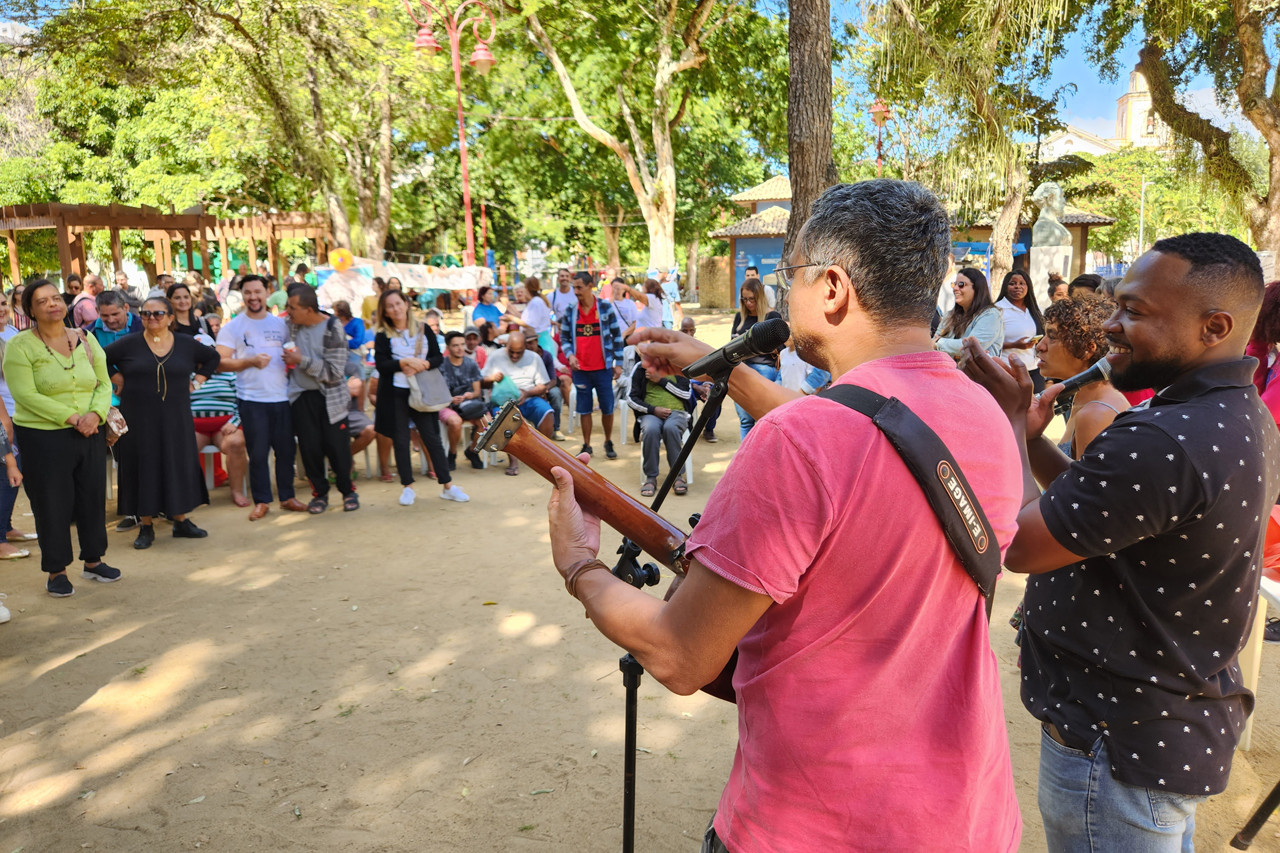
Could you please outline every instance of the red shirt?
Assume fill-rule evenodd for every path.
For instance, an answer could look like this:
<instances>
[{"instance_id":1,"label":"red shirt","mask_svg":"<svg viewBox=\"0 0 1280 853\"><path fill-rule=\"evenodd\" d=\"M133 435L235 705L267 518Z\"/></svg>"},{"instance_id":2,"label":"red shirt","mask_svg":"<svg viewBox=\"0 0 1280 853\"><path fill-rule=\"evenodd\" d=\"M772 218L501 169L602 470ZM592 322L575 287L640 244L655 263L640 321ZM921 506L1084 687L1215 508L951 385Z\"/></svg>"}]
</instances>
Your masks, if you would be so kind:
<instances>
[{"instance_id":1,"label":"red shirt","mask_svg":"<svg viewBox=\"0 0 1280 853\"><path fill-rule=\"evenodd\" d=\"M603 370L606 366L603 354L598 302L593 302L591 309L585 309L579 304L576 316L573 350L578 360L578 369L584 371Z\"/></svg>"}]
</instances>

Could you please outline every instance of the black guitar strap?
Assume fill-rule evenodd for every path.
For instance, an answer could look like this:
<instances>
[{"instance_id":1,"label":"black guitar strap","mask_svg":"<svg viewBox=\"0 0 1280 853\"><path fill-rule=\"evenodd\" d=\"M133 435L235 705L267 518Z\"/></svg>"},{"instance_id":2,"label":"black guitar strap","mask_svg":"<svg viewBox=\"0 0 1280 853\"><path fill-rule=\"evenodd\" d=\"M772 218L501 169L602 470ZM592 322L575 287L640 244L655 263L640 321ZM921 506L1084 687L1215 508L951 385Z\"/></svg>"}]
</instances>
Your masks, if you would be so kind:
<instances>
[{"instance_id":1,"label":"black guitar strap","mask_svg":"<svg viewBox=\"0 0 1280 853\"><path fill-rule=\"evenodd\" d=\"M869 417L889 440L916 478L941 524L948 540L968 573L988 601L988 609L1001 564L999 547L990 524L953 456L935 432L898 399L884 397L864 387L853 385L835 385L817 395L836 401Z\"/></svg>"}]
</instances>

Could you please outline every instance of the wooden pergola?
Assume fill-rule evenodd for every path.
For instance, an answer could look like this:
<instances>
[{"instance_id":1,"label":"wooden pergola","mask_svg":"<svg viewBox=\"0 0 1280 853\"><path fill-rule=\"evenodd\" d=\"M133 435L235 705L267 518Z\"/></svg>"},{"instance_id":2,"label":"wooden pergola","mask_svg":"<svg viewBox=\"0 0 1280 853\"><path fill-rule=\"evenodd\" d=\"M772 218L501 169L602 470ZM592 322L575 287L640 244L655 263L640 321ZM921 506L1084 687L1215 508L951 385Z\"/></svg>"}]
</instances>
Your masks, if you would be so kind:
<instances>
[{"instance_id":1,"label":"wooden pergola","mask_svg":"<svg viewBox=\"0 0 1280 853\"><path fill-rule=\"evenodd\" d=\"M119 232L123 230L142 231L145 240L153 244L157 274L172 272L173 242L184 243L188 269L193 269L197 244L206 277L211 269L209 244L217 242L222 263L228 263L228 240L247 239L250 264L256 268L258 261L257 240L266 241L268 266L280 278L278 240L285 238L314 240L319 264L327 260L328 226L324 214L293 212L266 214L246 218L220 219L204 212L203 205L178 213L171 208L169 213L148 206L48 204L0 206L0 231L6 238L12 281L21 281L16 236L18 231L53 229L56 233L61 271L64 277L74 273L82 277L88 273L84 235L95 230L110 231L113 263L117 271L124 265Z\"/></svg>"}]
</instances>

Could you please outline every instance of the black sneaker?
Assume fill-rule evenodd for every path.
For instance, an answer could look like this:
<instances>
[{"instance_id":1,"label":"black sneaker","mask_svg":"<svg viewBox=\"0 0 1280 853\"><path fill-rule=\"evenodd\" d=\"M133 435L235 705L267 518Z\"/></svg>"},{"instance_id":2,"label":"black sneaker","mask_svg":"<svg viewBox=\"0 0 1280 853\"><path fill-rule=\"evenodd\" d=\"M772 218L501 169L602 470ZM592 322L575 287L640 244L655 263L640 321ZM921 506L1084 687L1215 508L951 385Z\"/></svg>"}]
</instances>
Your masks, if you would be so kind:
<instances>
[{"instance_id":1,"label":"black sneaker","mask_svg":"<svg viewBox=\"0 0 1280 853\"><path fill-rule=\"evenodd\" d=\"M47 582L46 588L49 595L53 597L71 597L74 593L74 588L67 575L65 573L55 576L50 576Z\"/></svg>"},{"instance_id":2,"label":"black sneaker","mask_svg":"<svg viewBox=\"0 0 1280 853\"><path fill-rule=\"evenodd\" d=\"M118 581L121 577L121 571L108 565L104 562L100 562L95 566L91 567L84 565L82 572L82 577L95 580L99 582L108 583Z\"/></svg>"},{"instance_id":3,"label":"black sneaker","mask_svg":"<svg viewBox=\"0 0 1280 853\"><path fill-rule=\"evenodd\" d=\"M716 443L718 440L713 430L709 428L705 430L703 437L705 442L709 443Z\"/></svg>"},{"instance_id":4,"label":"black sneaker","mask_svg":"<svg viewBox=\"0 0 1280 853\"><path fill-rule=\"evenodd\" d=\"M189 519L173 522L173 537L178 538L190 538L195 539L204 538L208 535L207 531L198 527Z\"/></svg>"},{"instance_id":5,"label":"black sneaker","mask_svg":"<svg viewBox=\"0 0 1280 853\"><path fill-rule=\"evenodd\" d=\"M138 526L138 534L133 544L134 549L143 550L149 548L153 543L155 538L154 527L151 523Z\"/></svg>"},{"instance_id":6,"label":"black sneaker","mask_svg":"<svg viewBox=\"0 0 1280 853\"><path fill-rule=\"evenodd\" d=\"M605 454L608 459L617 459L618 455L615 450L612 441L606 440L604 444Z\"/></svg>"},{"instance_id":7,"label":"black sneaker","mask_svg":"<svg viewBox=\"0 0 1280 853\"><path fill-rule=\"evenodd\" d=\"M484 464L478 452L469 448L464 450L464 455L469 461L473 469L484 469Z\"/></svg>"},{"instance_id":8,"label":"black sneaker","mask_svg":"<svg viewBox=\"0 0 1280 853\"><path fill-rule=\"evenodd\" d=\"M456 470L457 465L456 464L457 456L456 452L454 453L450 453L447 455L448 463L448 469L452 471Z\"/></svg>"},{"instance_id":9,"label":"black sneaker","mask_svg":"<svg viewBox=\"0 0 1280 853\"><path fill-rule=\"evenodd\" d=\"M593 455L593 448L589 445L583 445L578 455L585 454L589 456Z\"/></svg>"},{"instance_id":10,"label":"black sneaker","mask_svg":"<svg viewBox=\"0 0 1280 853\"><path fill-rule=\"evenodd\" d=\"M1280 643L1280 617L1272 617L1267 619L1264 634L1264 641L1267 643Z\"/></svg>"},{"instance_id":11,"label":"black sneaker","mask_svg":"<svg viewBox=\"0 0 1280 853\"><path fill-rule=\"evenodd\" d=\"M115 530L118 532L122 532L133 529L138 526L139 520L137 516L124 516L120 522L116 525Z\"/></svg>"}]
</instances>

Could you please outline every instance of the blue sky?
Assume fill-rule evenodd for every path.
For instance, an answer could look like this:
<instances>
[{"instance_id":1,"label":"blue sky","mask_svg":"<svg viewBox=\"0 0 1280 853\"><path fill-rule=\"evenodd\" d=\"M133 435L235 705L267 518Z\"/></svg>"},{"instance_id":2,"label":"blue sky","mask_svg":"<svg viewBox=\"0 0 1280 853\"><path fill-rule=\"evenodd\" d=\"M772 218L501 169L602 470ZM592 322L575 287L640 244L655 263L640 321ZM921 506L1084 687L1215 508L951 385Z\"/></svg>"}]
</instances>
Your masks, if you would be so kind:
<instances>
[{"instance_id":1,"label":"blue sky","mask_svg":"<svg viewBox=\"0 0 1280 853\"><path fill-rule=\"evenodd\" d=\"M1105 139L1115 136L1116 100L1128 89L1128 73L1138 62L1139 38L1131 38L1119 63L1121 71L1115 80L1105 80L1086 58L1084 35L1077 33L1068 37L1066 54L1055 63L1051 80L1046 91L1051 91L1069 83L1076 85L1076 92L1065 95L1060 115L1064 122L1091 132ZM1224 129L1232 122L1251 132L1253 128L1241 115L1227 116L1215 105L1210 79L1203 77L1192 81L1183 99ZM832 13L839 29L846 22L858 19L857 3L852 0L831 0Z\"/></svg>"}]
</instances>

